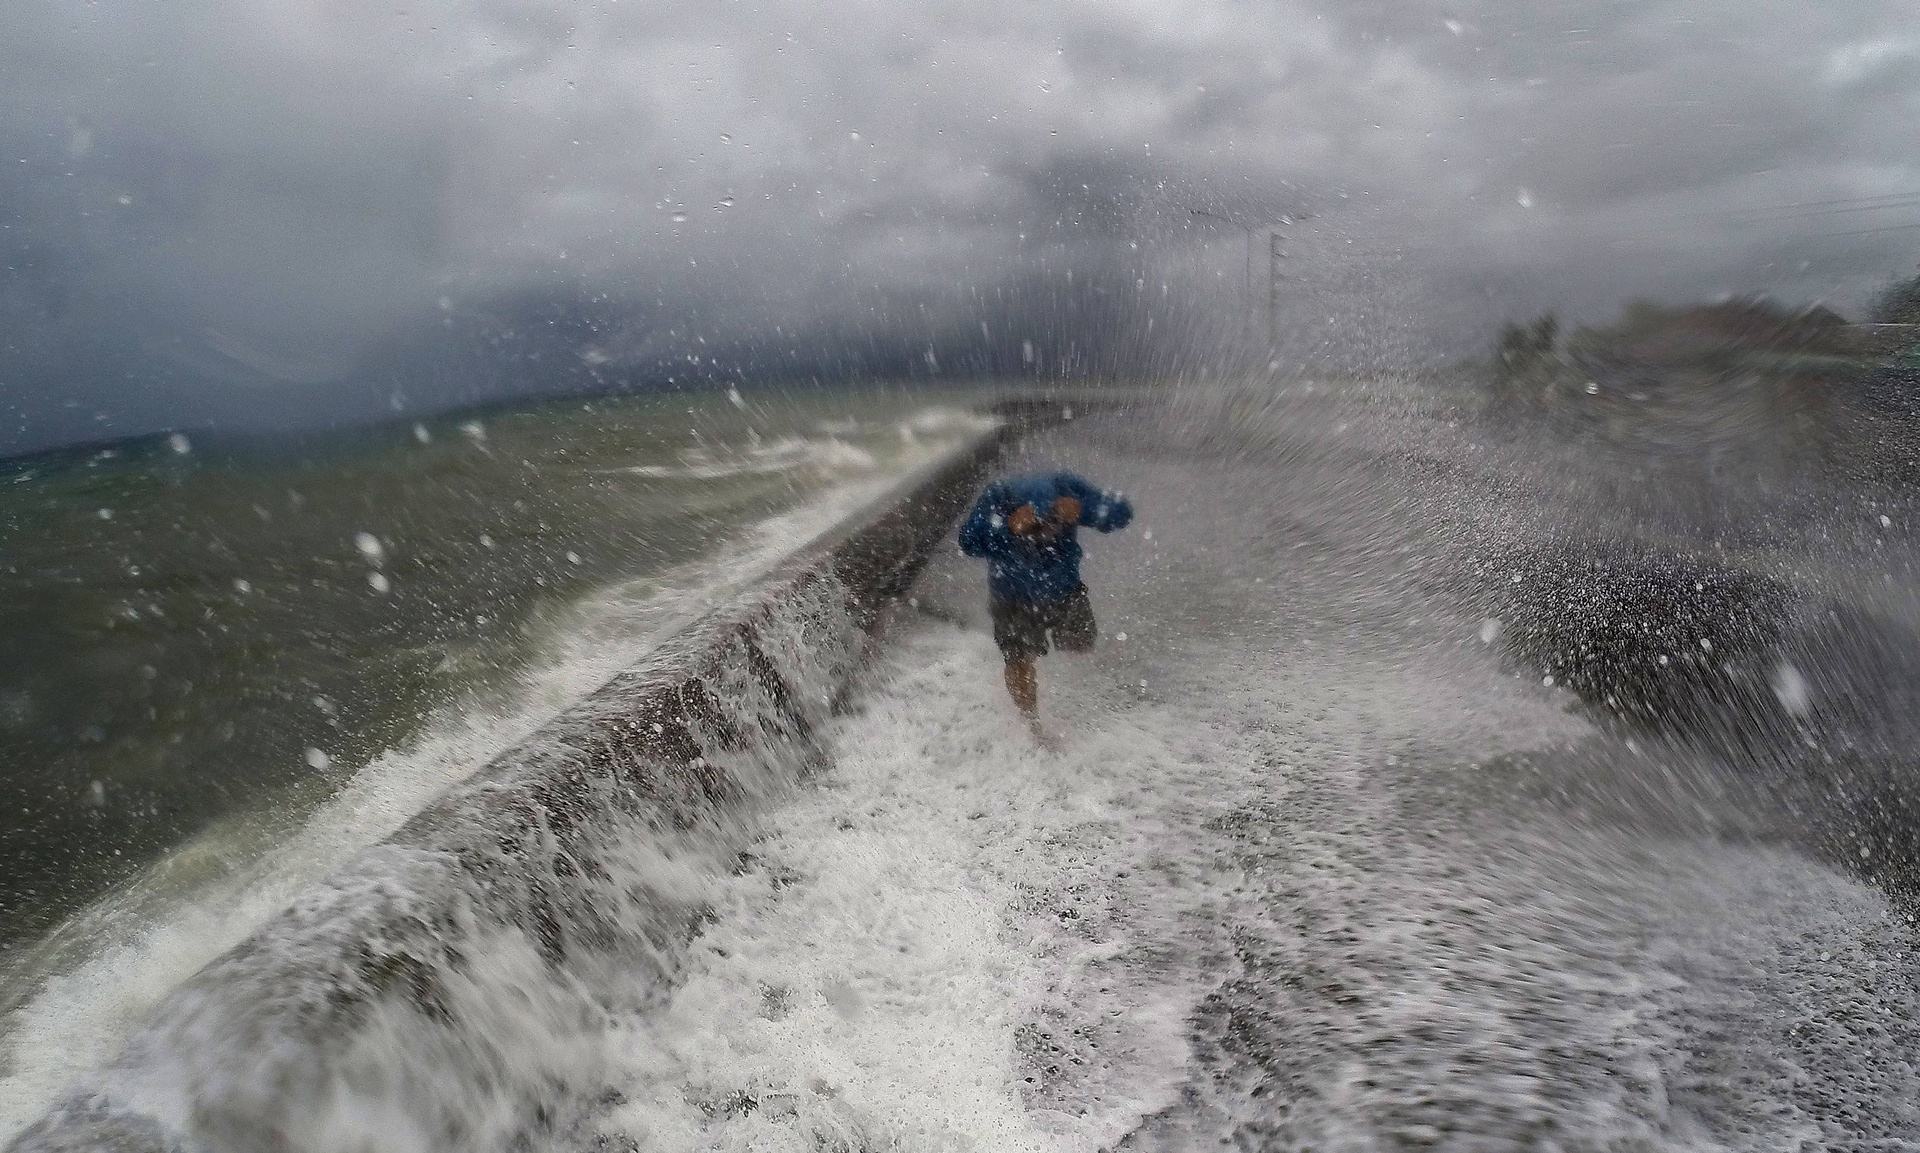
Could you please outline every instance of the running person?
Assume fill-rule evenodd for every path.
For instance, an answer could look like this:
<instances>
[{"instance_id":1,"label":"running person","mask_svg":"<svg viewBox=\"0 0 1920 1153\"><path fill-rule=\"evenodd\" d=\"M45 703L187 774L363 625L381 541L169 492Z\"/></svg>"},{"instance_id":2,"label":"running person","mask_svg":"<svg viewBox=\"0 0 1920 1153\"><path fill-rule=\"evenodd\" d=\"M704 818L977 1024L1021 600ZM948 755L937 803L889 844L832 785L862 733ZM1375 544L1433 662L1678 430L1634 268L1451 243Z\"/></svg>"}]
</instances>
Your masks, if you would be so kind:
<instances>
[{"instance_id":1,"label":"running person","mask_svg":"<svg viewBox=\"0 0 1920 1153\"><path fill-rule=\"evenodd\" d=\"M1005 683L1015 704L1037 732L1039 724L1035 659L1049 652L1049 638L1064 651L1085 652L1095 644L1096 624L1086 587L1079 576L1082 553L1076 531L1083 526L1105 533L1125 528L1134 514L1131 506L1120 494L1101 490L1070 471L1008 477L987 486L958 533L962 552L989 560L989 588L994 637L1005 661Z\"/></svg>"}]
</instances>

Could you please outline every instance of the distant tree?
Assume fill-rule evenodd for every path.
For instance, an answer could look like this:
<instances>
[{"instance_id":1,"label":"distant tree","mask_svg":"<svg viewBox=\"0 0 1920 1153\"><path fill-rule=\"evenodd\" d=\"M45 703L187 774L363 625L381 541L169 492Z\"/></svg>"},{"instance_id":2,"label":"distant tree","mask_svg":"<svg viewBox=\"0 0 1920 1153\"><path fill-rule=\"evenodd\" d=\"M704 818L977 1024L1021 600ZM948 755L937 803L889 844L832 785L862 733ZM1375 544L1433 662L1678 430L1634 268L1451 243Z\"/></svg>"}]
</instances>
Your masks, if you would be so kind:
<instances>
[{"instance_id":1,"label":"distant tree","mask_svg":"<svg viewBox=\"0 0 1920 1153\"><path fill-rule=\"evenodd\" d=\"M1558 345L1560 322L1554 313L1547 311L1528 325L1509 322L1502 326L1496 342L1495 373L1497 384L1510 385L1523 378L1540 376L1549 365Z\"/></svg>"},{"instance_id":2,"label":"distant tree","mask_svg":"<svg viewBox=\"0 0 1920 1153\"><path fill-rule=\"evenodd\" d=\"M1508 322L1502 328L1496 344L1496 360L1498 367L1509 374L1514 371L1530 356L1532 341L1527 329L1516 323Z\"/></svg>"},{"instance_id":3,"label":"distant tree","mask_svg":"<svg viewBox=\"0 0 1920 1153\"><path fill-rule=\"evenodd\" d=\"M1626 337L1656 329L1667 322L1673 310L1654 301L1643 299L1633 299L1623 308L1620 320L1611 330L1614 335Z\"/></svg>"},{"instance_id":4,"label":"distant tree","mask_svg":"<svg viewBox=\"0 0 1920 1153\"><path fill-rule=\"evenodd\" d=\"M1876 323L1901 324L1920 324L1920 272L1916 275L1893 282L1884 289L1874 303L1870 316Z\"/></svg>"},{"instance_id":5,"label":"distant tree","mask_svg":"<svg viewBox=\"0 0 1920 1153\"><path fill-rule=\"evenodd\" d=\"M1546 312L1536 319L1531 329L1532 345L1536 355L1546 355L1551 353L1557 345L1560 324L1557 316L1551 312Z\"/></svg>"}]
</instances>

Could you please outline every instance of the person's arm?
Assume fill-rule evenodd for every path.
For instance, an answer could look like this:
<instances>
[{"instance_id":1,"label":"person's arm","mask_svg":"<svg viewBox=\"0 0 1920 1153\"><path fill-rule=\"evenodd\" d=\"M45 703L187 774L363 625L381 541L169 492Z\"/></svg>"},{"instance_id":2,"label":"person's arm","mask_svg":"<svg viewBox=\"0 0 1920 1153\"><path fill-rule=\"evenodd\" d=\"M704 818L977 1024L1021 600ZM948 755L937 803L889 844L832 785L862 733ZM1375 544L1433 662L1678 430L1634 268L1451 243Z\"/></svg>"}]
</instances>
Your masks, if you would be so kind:
<instances>
[{"instance_id":1,"label":"person's arm","mask_svg":"<svg viewBox=\"0 0 1920 1153\"><path fill-rule=\"evenodd\" d=\"M1059 487L1062 492L1077 499L1082 506L1078 524L1106 533L1124 529L1134 516L1132 506L1122 495L1097 488L1077 474L1066 473L1059 478Z\"/></svg>"},{"instance_id":2,"label":"person's arm","mask_svg":"<svg viewBox=\"0 0 1920 1153\"><path fill-rule=\"evenodd\" d=\"M1006 494L1000 484L991 484L981 494L959 532L959 545L964 554L976 557L995 557L1007 555L1014 539L1006 526Z\"/></svg>"}]
</instances>

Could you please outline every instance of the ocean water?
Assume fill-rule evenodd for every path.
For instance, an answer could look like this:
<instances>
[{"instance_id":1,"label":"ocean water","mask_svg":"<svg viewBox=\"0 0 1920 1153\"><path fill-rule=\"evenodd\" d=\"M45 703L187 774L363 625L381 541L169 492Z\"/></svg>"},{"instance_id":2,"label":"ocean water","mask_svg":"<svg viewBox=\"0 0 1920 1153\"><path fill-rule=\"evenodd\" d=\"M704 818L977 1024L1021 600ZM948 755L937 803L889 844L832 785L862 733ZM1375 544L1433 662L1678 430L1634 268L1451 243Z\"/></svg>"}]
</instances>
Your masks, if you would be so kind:
<instances>
[{"instance_id":1,"label":"ocean water","mask_svg":"<svg viewBox=\"0 0 1920 1153\"><path fill-rule=\"evenodd\" d=\"M558 402L288 444L221 444L182 435L10 463L0 475L0 788L0 1048L9 1123L31 1100L20 1079L49 1084L105 1054L141 1008L353 850L390 832L434 795L632 661L715 598L740 587L895 481L983 427L972 396L870 390L757 396L734 392ZM22 1039L34 1020L65 1021L43 1045ZM76 1000L65 1018L22 1013L58 1002L65 988ZM97 979L60 984L89 966Z\"/></svg>"}]
</instances>

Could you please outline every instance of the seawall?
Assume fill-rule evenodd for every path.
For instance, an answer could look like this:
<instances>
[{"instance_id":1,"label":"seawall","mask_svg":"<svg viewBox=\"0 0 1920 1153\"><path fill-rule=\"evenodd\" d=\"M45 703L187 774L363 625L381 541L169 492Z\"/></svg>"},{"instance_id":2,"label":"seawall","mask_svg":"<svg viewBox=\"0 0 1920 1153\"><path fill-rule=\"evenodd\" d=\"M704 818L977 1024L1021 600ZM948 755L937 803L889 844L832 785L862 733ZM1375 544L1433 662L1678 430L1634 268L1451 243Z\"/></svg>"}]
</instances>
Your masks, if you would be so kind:
<instances>
[{"instance_id":1,"label":"seawall","mask_svg":"<svg viewBox=\"0 0 1920 1153\"><path fill-rule=\"evenodd\" d=\"M312 1134L370 1125L363 1147L478 1148L500 1133L552 1125L553 1091L592 1069L594 1025L669 988L684 948L710 914L696 885L676 883L686 860L735 854L750 837L754 806L794 788L821 764L816 732L852 683L883 614L944 539L1011 436L1050 417L1043 403L1001 407L1002 424L788 561L758 592L715 611L457 786L169 994L113 1063L77 1086L8 1148L22 1152L79 1149L215 1151L313 1148Z\"/></svg>"}]
</instances>

